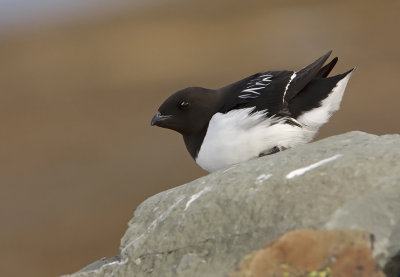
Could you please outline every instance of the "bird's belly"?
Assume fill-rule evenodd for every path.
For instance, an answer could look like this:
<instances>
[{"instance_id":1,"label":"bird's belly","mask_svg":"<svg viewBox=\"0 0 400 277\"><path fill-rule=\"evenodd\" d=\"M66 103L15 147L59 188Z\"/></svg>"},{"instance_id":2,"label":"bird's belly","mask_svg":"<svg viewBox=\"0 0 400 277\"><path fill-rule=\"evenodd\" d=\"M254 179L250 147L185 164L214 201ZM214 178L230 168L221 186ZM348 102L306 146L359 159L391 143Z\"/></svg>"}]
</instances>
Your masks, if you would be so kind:
<instances>
[{"instance_id":1,"label":"bird's belly","mask_svg":"<svg viewBox=\"0 0 400 277\"><path fill-rule=\"evenodd\" d=\"M282 123L276 123L272 124L268 119L256 122L251 117L254 115L248 115L248 118L244 117L236 117L239 122L236 122L234 116L227 114L216 113L213 117L210 122L207 132L197 156L196 161L202 168L210 172L236 164L240 162L255 158L260 154L276 146L281 147L289 148L298 144L307 142L313 137L308 135L306 129L291 125Z\"/></svg>"},{"instance_id":2,"label":"bird's belly","mask_svg":"<svg viewBox=\"0 0 400 277\"><path fill-rule=\"evenodd\" d=\"M222 168L224 168L240 162L254 158L258 156L258 151L255 147L251 147L245 140L242 140L238 137L216 142L217 141L211 141L206 137L196 159L197 164L207 171L212 172Z\"/></svg>"}]
</instances>

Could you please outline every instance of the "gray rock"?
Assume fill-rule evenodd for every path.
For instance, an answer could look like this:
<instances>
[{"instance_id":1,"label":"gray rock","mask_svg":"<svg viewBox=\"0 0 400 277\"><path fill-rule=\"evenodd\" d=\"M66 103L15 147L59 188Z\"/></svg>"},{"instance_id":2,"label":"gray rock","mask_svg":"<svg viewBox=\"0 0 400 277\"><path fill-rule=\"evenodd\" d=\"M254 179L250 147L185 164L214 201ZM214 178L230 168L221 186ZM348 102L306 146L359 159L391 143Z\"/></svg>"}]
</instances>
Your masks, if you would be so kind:
<instances>
[{"instance_id":1,"label":"gray rock","mask_svg":"<svg viewBox=\"0 0 400 277\"><path fill-rule=\"evenodd\" d=\"M78 273L80 273L94 270L99 268L105 265L113 264L115 262L120 262L121 260L119 255L111 258L107 258L105 257L86 266L77 272Z\"/></svg>"},{"instance_id":2,"label":"gray rock","mask_svg":"<svg viewBox=\"0 0 400 277\"><path fill-rule=\"evenodd\" d=\"M400 135L377 136L359 132L351 132L281 152L277 154L249 161L214 173L189 183L158 194L144 201L137 209L121 242L121 259L88 271L79 272L70 276L225 276L243 256L261 247L268 241L290 230L308 228L329 228L363 229L376 234L375 255L382 266L389 262L395 265L397 257L390 261L400 250Z\"/></svg>"}]
</instances>

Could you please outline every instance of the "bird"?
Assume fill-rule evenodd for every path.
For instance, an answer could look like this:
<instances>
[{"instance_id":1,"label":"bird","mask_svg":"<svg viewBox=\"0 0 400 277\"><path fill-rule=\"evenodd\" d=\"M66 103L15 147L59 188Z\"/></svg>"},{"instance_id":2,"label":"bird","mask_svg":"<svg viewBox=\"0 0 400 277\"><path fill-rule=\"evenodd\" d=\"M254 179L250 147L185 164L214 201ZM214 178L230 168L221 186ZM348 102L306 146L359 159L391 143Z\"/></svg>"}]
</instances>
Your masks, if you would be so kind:
<instances>
[{"instance_id":1,"label":"bird","mask_svg":"<svg viewBox=\"0 0 400 277\"><path fill-rule=\"evenodd\" d=\"M353 68L344 73L327 77L338 61L337 56L324 66L332 51L330 51L299 71L284 70L260 72L218 89L209 89L201 87L190 87L177 91L165 100L161 105L151 121L151 125L173 130L181 134L187 149L191 156L201 168L209 172L216 171L258 157L274 154L280 151L310 142L314 137L321 126L327 123L332 114L338 110L347 84L355 69Z\"/></svg>"}]
</instances>

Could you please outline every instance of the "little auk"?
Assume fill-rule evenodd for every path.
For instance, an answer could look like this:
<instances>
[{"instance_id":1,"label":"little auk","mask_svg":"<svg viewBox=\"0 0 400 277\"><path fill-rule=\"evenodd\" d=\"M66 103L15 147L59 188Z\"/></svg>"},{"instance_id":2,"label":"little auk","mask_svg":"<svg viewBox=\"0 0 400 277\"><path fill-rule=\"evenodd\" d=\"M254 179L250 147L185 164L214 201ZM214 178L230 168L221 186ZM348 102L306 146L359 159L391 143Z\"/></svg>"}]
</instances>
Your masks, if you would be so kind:
<instances>
[{"instance_id":1,"label":"little auk","mask_svg":"<svg viewBox=\"0 0 400 277\"><path fill-rule=\"evenodd\" d=\"M311 141L321 126L326 123L333 113L338 110L347 84L355 68L343 73L329 78L328 75L338 61L337 57L323 66L330 55L331 51L299 71L269 71L255 74L219 89L209 89L201 87L189 87L176 92L166 99L152 119L150 124L174 130L182 134L187 150L200 167L210 172L261 156L268 155Z\"/></svg>"}]
</instances>

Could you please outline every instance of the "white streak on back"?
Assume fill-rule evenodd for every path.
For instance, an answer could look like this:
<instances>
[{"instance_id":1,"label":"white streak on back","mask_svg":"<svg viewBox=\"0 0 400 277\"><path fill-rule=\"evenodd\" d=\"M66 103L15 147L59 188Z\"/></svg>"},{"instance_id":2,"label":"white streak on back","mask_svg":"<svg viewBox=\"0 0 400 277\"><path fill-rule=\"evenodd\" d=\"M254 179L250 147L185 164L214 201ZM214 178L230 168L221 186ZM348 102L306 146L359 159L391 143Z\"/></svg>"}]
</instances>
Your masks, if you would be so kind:
<instances>
[{"instance_id":1,"label":"white streak on back","mask_svg":"<svg viewBox=\"0 0 400 277\"><path fill-rule=\"evenodd\" d=\"M285 100L285 96L290 85L292 81L296 76L296 72L294 72L291 76L291 77L285 88L284 95L283 93L282 104Z\"/></svg>"},{"instance_id":2,"label":"white streak on back","mask_svg":"<svg viewBox=\"0 0 400 277\"><path fill-rule=\"evenodd\" d=\"M256 91L262 89L263 89L270 84L272 80L270 79L274 76L271 74L262 74L254 79L250 80L247 85L245 89L241 91L241 93L245 93L238 96L238 97L243 99L250 98L257 98L260 93Z\"/></svg>"},{"instance_id":3,"label":"white streak on back","mask_svg":"<svg viewBox=\"0 0 400 277\"><path fill-rule=\"evenodd\" d=\"M246 94L242 95L238 96L238 97L243 99L250 98L256 98L259 96L255 95L249 94Z\"/></svg>"},{"instance_id":4,"label":"white streak on back","mask_svg":"<svg viewBox=\"0 0 400 277\"><path fill-rule=\"evenodd\" d=\"M253 93L259 95L260 93L255 90L263 89L265 87L254 87L256 88L251 88L243 90L242 92L248 92Z\"/></svg>"},{"instance_id":5,"label":"white streak on back","mask_svg":"<svg viewBox=\"0 0 400 277\"><path fill-rule=\"evenodd\" d=\"M271 82L272 80L270 79L274 76L271 74L264 74L259 77L264 77L262 80L262 81L267 82Z\"/></svg>"},{"instance_id":6,"label":"white streak on back","mask_svg":"<svg viewBox=\"0 0 400 277\"><path fill-rule=\"evenodd\" d=\"M322 166L322 165L335 160L343 156L342 154L338 154L326 159L324 159L316 163L310 165L306 167L300 168L290 172L290 173L286 175L287 180L288 179L291 179L298 176L302 175L307 172L314 169L319 167Z\"/></svg>"}]
</instances>

